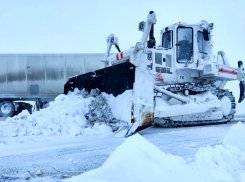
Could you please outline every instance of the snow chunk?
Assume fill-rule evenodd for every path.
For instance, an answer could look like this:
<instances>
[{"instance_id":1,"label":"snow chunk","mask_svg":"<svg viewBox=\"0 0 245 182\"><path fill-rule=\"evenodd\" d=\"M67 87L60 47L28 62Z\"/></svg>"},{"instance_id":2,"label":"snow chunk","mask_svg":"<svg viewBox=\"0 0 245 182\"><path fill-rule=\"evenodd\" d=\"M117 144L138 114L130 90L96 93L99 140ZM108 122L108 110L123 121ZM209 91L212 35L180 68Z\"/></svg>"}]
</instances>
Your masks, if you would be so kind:
<instances>
[{"instance_id":1,"label":"snow chunk","mask_svg":"<svg viewBox=\"0 0 245 182\"><path fill-rule=\"evenodd\" d=\"M100 123L95 123L93 127L89 130L87 130L86 134L89 135L111 135L113 134L112 129L112 128L107 125L103 123L99 124Z\"/></svg>"},{"instance_id":2,"label":"snow chunk","mask_svg":"<svg viewBox=\"0 0 245 182\"><path fill-rule=\"evenodd\" d=\"M116 97L115 97L111 94L109 95L105 93L102 93L102 96L106 98L108 104L111 108L111 110L116 119L128 122L130 125L131 123L131 117L132 99L132 90L127 90L122 94L121 94Z\"/></svg>"},{"instance_id":3,"label":"snow chunk","mask_svg":"<svg viewBox=\"0 0 245 182\"><path fill-rule=\"evenodd\" d=\"M226 145L230 145L238 147L240 150L245 151L245 125L244 125L240 122L235 125L233 125L230 129L228 133L224 139L223 144Z\"/></svg>"},{"instance_id":4,"label":"snow chunk","mask_svg":"<svg viewBox=\"0 0 245 182\"><path fill-rule=\"evenodd\" d=\"M222 145L218 145L213 148L209 146L200 148L196 154L195 160L196 161L190 164L193 169L197 171L203 180L208 181L225 181L229 182L232 181L236 181L238 174L236 174L236 171L245 169L244 168L239 161L237 155L234 155L234 152L239 152L237 153L241 154L241 151L237 151L236 149L232 148L226 148Z\"/></svg>"},{"instance_id":5,"label":"snow chunk","mask_svg":"<svg viewBox=\"0 0 245 182\"><path fill-rule=\"evenodd\" d=\"M244 142L245 140L245 126L240 122L237 124L232 126L229 131L224 140L223 145L217 145L213 148L209 146L200 148L197 152L195 158L195 162L191 163L191 167L197 171L203 180L208 181L244 181L245 179L245 146Z\"/></svg>"}]
</instances>

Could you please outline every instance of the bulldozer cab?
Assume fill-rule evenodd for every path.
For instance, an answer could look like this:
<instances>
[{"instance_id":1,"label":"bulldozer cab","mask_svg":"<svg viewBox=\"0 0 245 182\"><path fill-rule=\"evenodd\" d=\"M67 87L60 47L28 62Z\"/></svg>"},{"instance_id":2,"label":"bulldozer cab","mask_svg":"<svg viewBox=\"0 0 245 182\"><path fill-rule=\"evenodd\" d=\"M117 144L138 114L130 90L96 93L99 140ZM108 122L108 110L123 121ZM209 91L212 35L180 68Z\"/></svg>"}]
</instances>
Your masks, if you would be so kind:
<instances>
[{"instance_id":1,"label":"bulldozer cab","mask_svg":"<svg viewBox=\"0 0 245 182\"><path fill-rule=\"evenodd\" d=\"M166 55L170 55L174 58L172 64L174 68L181 68L185 67L190 64L197 64L197 60L200 58L204 58L208 56L208 55L212 53L211 46L211 36L210 36L213 24L208 24L205 20L197 24L188 24L181 22L171 25L161 30L161 47L165 50L163 51Z\"/></svg>"}]
</instances>

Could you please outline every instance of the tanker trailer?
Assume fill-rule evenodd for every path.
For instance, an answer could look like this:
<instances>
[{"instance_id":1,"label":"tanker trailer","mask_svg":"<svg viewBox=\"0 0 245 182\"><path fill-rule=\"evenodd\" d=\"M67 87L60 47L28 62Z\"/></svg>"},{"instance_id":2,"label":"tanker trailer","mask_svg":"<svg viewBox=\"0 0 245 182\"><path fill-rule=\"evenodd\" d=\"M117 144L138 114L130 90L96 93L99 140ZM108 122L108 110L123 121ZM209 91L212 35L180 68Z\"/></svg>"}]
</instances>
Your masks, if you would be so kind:
<instances>
[{"instance_id":1,"label":"tanker trailer","mask_svg":"<svg viewBox=\"0 0 245 182\"><path fill-rule=\"evenodd\" d=\"M30 104L26 103L26 101L32 101L36 102L36 110L43 108L58 95L64 93L64 85L69 78L78 75L93 71L104 67L103 63L100 60L104 54L95 53L97 54L1 54L0 57L0 117L8 117L20 113L24 108L31 112L32 108Z\"/></svg>"}]
</instances>

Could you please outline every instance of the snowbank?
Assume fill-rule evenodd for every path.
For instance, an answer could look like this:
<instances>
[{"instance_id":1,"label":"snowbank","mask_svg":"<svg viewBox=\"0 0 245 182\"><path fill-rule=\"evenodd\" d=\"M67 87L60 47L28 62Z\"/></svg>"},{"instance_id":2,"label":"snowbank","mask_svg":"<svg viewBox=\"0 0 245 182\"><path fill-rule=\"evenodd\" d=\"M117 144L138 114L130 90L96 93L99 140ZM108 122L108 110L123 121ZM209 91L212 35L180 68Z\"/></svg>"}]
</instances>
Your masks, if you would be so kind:
<instances>
[{"instance_id":1,"label":"snowbank","mask_svg":"<svg viewBox=\"0 0 245 182\"><path fill-rule=\"evenodd\" d=\"M124 143L115 150L104 164L99 168L69 179L63 181L68 182L79 182L84 181L97 182L101 181L106 182L116 182L134 181L147 182L151 181L158 182L163 181L174 182L188 182L192 181L219 182L245 181L245 139L244 141L245 133L245 125L238 123L230 128L230 130L224 140L223 145L217 145L213 148L209 146L201 148L196 152L195 161L188 165L181 157L173 156L170 154L166 154L158 149L158 148L137 134L128 138Z\"/></svg>"},{"instance_id":2,"label":"snowbank","mask_svg":"<svg viewBox=\"0 0 245 182\"><path fill-rule=\"evenodd\" d=\"M73 177L71 179L63 180L66 182L79 182L83 181L96 182L98 181L103 182L144 182L155 181L153 182L164 181L170 182L177 181L183 181L184 178L187 182L193 181L197 182L200 181L195 174L193 174L191 169L185 162L182 158L163 153L155 146L139 135L137 134L130 137L120 146L115 150L104 164L100 168L90 171L79 176Z\"/></svg>"},{"instance_id":3,"label":"snowbank","mask_svg":"<svg viewBox=\"0 0 245 182\"><path fill-rule=\"evenodd\" d=\"M55 98L55 101L50 103L49 107L36 112L30 115L27 110L12 118L8 118L5 122L0 122L0 136L10 136L17 137L15 136L36 135L80 135L87 134L85 135L96 134L111 135L124 136L129 127L127 122L116 118L113 115L105 97L100 94L99 90L95 89L89 93L84 90L80 91L77 88L74 92L67 95L62 94ZM126 91L126 92L118 97L123 99L125 94L127 99L130 91ZM118 100L118 99L110 95L110 100ZM118 117L123 119L123 117ZM116 112L116 109L113 110Z\"/></svg>"}]
</instances>

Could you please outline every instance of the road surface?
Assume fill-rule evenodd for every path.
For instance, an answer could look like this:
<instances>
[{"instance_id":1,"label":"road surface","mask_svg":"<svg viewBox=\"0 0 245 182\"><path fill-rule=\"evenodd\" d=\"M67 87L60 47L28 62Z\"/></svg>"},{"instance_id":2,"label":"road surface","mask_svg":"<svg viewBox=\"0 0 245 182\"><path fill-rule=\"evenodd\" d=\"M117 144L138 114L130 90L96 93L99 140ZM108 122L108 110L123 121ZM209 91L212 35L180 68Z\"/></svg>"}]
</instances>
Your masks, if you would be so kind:
<instances>
[{"instance_id":1,"label":"road surface","mask_svg":"<svg viewBox=\"0 0 245 182\"><path fill-rule=\"evenodd\" d=\"M32 181L62 181L62 179L75 175L100 167L117 147L122 144L125 138L117 138L109 136L78 136L74 137L68 136L26 136L24 137L4 137L0 138L0 182L5 181L27 181L24 179L29 179ZM213 146L222 143L224 137L233 123L228 124L178 128L163 128L155 127L139 132L139 134L158 147L163 152L179 156L185 159L187 163L191 162L195 158L195 154L200 147Z\"/></svg>"}]
</instances>

